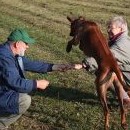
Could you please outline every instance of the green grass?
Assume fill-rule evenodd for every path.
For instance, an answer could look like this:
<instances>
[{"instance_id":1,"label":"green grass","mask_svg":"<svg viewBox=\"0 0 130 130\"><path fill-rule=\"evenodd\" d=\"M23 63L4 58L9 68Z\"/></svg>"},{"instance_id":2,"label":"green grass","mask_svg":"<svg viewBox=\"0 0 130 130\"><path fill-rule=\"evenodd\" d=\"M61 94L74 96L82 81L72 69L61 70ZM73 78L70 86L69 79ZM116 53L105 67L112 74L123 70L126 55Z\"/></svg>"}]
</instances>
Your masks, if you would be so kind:
<instances>
[{"instance_id":1,"label":"green grass","mask_svg":"<svg viewBox=\"0 0 130 130\"><path fill-rule=\"evenodd\" d=\"M122 15L126 18L128 22L128 27L130 24L130 4L129 0L119 0L117 1L109 0L47 0L0 0L0 43L4 42L12 29L19 27L27 29L30 35L36 39L37 43L29 48L27 55L33 59L43 60L54 63L77 63L81 62L84 57L83 53L76 46L70 54L67 54L65 50L67 42L70 39L69 34L69 23L66 18L67 15L73 14L77 16L83 15L86 19L93 20L99 24L103 32L107 38L106 27L106 23L109 18L116 15ZM32 97L32 103L28 111L15 123L9 127L13 130L30 130L34 129L39 130L44 130L44 124L52 128L52 129L61 130L104 130L104 122L103 111L99 101L96 94L96 89L94 83L95 77L84 70L71 70L73 71L61 72L54 72L46 74L41 74L27 73L27 78L34 79L46 79L50 81L50 86L44 91L39 91L31 93ZM111 103L112 109L111 113L110 126L110 130L123 130L120 126L120 112L117 106L117 101L113 99L112 95L110 94L110 98L109 103ZM129 113L127 119L130 128L130 118Z\"/></svg>"}]
</instances>

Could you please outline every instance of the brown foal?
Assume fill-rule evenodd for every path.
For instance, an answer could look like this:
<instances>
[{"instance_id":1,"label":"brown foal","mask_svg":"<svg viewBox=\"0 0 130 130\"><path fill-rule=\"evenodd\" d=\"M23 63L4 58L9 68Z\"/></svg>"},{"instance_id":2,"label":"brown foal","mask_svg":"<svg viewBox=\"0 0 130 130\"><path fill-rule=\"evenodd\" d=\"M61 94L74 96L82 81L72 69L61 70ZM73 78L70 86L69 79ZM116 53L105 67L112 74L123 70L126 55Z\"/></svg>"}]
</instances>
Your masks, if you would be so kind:
<instances>
[{"instance_id":1,"label":"brown foal","mask_svg":"<svg viewBox=\"0 0 130 130\"><path fill-rule=\"evenodd\" d=\"M123 78L123 76L120 70L116 60L112 54L109 48L107 41L101 31L98 25L94 22L85 20L83 17L80 17L75 19L68 17L67 18L71 24L70 36L74 37L69 41L66 50L68 52L70 52L72 48L72 45L78 45L79 43L79 49L84 52L84 54L88 56L89 57L93 57L96 61L98 65L98 68L96 72L96 79L95 81L98 95L100 99L101 103L103 107L105 119L105 130L108 130L109 128L109 110L106 97L108 88L113 84L117 93L118 98L120 107L121 115L121 126L122 126L124 130L128 130L128 125L126 121L126 113L125 109L123 105L123 99L121 91L122 87L123 87L126 91L127 87Z\"/></svg>"}]
</instances>

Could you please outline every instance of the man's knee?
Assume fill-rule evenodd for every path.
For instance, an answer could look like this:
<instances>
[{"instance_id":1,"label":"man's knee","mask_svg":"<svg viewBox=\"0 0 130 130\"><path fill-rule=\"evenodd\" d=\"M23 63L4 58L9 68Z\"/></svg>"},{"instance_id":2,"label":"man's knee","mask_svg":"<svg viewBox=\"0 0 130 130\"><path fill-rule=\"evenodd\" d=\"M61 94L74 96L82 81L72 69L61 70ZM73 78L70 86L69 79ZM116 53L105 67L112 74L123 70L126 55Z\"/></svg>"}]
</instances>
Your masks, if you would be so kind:
<instances>
[{"instance_id":1,"label":"man's knee","mask_svg":"<svg viewBox=\"0 0 130 130\"><path fill-rule=\"evenodd\" d=\"M19 96L19 114L21 114L25 113L30 106L31 102L31 96L30 96L27 94L20 93Z\"/></svg>"}]
</instances>

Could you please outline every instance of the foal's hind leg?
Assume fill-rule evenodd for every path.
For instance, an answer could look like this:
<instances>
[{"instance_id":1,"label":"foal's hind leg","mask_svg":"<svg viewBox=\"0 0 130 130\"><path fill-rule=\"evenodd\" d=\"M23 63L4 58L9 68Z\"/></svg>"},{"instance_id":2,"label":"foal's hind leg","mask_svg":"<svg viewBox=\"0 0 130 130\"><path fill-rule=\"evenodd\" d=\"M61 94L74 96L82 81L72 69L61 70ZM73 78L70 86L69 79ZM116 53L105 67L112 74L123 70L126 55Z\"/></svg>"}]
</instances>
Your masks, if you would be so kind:
<instances>
[{"instance_id":1,"label":"foal's hind leg","mask_svg":"<svg viewBox=\"0 0 130 130\"><path fill-rule=\"evenodd\" d=\"M115 91L116 90L119 102L121 114L121 126L122 126L124 130L128 130L128 125L126 121L126 113L123 103L123 98L122 93L123 89L122 91L123 87L117 78L115 74L114 76L114 80L113 83L115 87Z\"/></svg>"},{"instance_id":2,"label":"foal's hind leg","mask_svg":"<svg viewBox=\"0 0 130 130\"><path fill-rule=\"evenodd\" d=\"M107 75L104 79L103 81L102 79L102 83L99 76L96 81L98 82L96 82L97 84L97 90L101 103L103 107L105 119L105 130L108 130L109 128L109 118L110 114L109 113L109 109L107 103L107 98L106 98L108 87L109 89L112 85L114 81L114 85L116 85L118 87L119 86L116 81L117 79L115 73L111 73L113 74ZM121 103L122 100L123 101L121 94L121 88L119 89L120 95L120 99L119 97ZM121 115L125 114L123 113L123 108L122 106L122 111L120 111L124 114ZM125 119L124 117L123 119Z\"/></svg>"},{"instance_id":3,"label":"foal's hind leg","mask_svg":"<svg viewBox=\"0 0 130 130\"><path fill-rule=\"evenodd\" d=\"M109 113L109 109L107 103L107 98L106 97L108 88L111 87L112 84L114 79L112 75L109 79L105 78L103 81L103 83L97 81L99 80L100 81L98 76L97 80L96 84L97 82L97 90L101 103L103 107L105 120L105 130L108 130L109 128L109 118L110 114ZM105 79L105 83L104 81Z\"/></svg>"},{"instance_id":4,"label":"foal's hind leg","mask_svg":"<svg viewBox=\"0 0 130 130\"><path fill-rule=\"evenodd\" d=\"M100 86L97 86L97 90L98 94L99 97L103 108L105 120L105 130L108 130L109 128L109 108L108 108L106 96L107 92L106 84L104 84Z\"/></svg>"}]
</instances>

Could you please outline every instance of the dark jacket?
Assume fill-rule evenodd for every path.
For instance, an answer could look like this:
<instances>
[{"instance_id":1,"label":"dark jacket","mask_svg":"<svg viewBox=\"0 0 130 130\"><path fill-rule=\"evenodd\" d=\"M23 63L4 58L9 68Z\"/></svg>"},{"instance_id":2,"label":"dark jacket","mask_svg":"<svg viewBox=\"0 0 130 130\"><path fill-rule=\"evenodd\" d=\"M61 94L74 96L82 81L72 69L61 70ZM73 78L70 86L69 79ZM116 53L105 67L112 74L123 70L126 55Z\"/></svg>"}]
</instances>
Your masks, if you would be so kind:
<instances>
[{"instance_id":1,"label":"dark jacket","mask_svg":"<svg viewBox=\"0 0 130 130\"><path fill-rule=\"evenodd\" d=\"M18 65L18 64L16 56L14 56L10 48L9 43L6 42L6 43L0 45L0 114L10 113L13 114L18 114L19 112L18 100L19 98L19 93L29 93L34 90L36 89L36 80L25 79L23 72ZM46 63L39 61L32 61L22 56L24 68L25 71L30 71L40 73L45 73L53 70L52 69L53 64Z\"/></svg>"}]
</instances>

